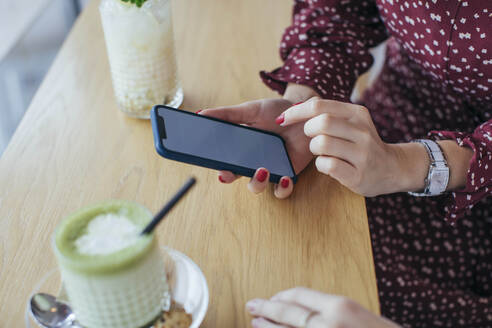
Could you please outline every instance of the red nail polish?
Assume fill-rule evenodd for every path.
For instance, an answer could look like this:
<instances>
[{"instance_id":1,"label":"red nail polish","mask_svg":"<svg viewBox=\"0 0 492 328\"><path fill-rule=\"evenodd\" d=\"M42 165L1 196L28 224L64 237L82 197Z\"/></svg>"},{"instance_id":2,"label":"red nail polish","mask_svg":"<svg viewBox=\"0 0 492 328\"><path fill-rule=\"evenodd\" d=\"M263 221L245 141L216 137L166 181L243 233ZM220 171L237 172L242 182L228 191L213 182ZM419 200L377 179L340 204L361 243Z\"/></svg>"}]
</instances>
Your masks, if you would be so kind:
<instances>
[{"instance_id":1,"label":"red nail polish","mask_svg":"<svg viewBox=\"0 0 492 328\"><path fill-rule=\"evenodd\" d=\"M194 113L197 114L198 114L204 110L199 110Z\"/></svg>"},{"instance_id":2,"label":"red nail polish","mask_svg":"<svg viewBox=\"0 0 492 328\"><path fill-rule=\"evenodd\" d=\"M260 182L264 182L266 180L268 173L268 171L264 169L260 169L257 174L256 177L256 179Z\"/></svg>"},{"instance_id":3,"label":"red nail polish","mask_svg":"<svg viewBox=\"0 0 492 328\"><path fill-rule=\"evenodd\" d=\"M275 121L277 125L278 124L279 125L283 123L284 121L284 113L281 114L281 115L277 117Z\"/></svg>"},{"instance_id":4,"label":"red nail polish","mask_svg":"<svg viewBox=\"0 0 492 328\"><path fill-rule=\"evenodd\" d=\"M291 106L295 106L300 104L304 102L299 102L294 104Z\"/></svg>"},{"instance_id":5,"label":"red nail polish","mask_svg":"<svg viewBox=\"0 0 492 328\"><path fill-rule=\"evenodd\" d=\"M288 188L289 184L289 179L285 178L283 178L280 180L280 184L282 188Z\"/></svg>"},{"instance_id":6,"label":"red nail polish","mask_svg":"<svg viewBox=\"0 0 492 328\"><path fill-rule=\"evenodd\" d=\"M221 183L226 183L226 182L223 177L219 175L218 178Z\"/></svg>"}]
</instances>

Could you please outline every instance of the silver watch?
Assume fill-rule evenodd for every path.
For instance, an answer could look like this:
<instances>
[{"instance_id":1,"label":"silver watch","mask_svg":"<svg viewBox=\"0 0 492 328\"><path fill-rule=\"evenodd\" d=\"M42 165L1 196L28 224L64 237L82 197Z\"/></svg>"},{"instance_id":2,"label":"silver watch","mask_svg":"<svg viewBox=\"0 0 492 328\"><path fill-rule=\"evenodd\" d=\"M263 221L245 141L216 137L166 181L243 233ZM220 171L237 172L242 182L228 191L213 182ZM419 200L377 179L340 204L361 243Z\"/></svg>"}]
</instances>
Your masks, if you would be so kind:
<instances>
[{"instance_id":1,"label":"silver watch","mask_svg":"<svg viewBox=\"0 0 492 328\"><path fill-rule=\"evenodd\" d=\"M425 180L425 185L423 193L409 192L410 195L417 196L436 196L445 192L449 181L449 174L450 174L448 165L440 146L434 141L426 139L420 139L412 141L420 143L424 146L428 153L430 160L430 164L428 174Z\"/></svg>"}]
</instances>

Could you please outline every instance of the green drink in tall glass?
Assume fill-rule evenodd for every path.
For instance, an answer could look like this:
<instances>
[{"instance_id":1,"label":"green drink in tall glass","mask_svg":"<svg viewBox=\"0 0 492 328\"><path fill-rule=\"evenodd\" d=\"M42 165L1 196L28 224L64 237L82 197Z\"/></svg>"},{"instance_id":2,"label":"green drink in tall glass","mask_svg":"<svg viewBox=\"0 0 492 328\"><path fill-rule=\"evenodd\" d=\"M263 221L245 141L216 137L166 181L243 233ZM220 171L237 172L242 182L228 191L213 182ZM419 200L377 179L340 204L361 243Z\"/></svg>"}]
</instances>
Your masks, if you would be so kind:
<instances>
[{"instance_id":1,"label":"green drink in tall glass","mask_svg":"<svg viewBox=\"0 0 492 328\"><path fill-rule=\"evenodd\" d=\"M141 231L152 218L151 212L136 203L118 200L113 200L79 210L62 221L54 235L53 246L59 265L64 286L67 292L70 303L80 324L88 328L102 327L135 328L147 325L157 318L170 301L170 296L163 258L154 234L140 236Z\"/></svg>"}]
</instances>

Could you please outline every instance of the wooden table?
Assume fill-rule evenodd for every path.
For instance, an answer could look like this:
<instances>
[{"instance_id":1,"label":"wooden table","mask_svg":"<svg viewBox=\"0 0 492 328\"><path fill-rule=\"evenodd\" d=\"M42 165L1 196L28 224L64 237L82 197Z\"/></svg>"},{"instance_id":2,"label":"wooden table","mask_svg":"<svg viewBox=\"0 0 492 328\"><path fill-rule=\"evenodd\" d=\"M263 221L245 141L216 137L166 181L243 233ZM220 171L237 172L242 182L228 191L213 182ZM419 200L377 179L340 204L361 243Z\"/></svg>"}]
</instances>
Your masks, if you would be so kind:
<instances>
[{"instance_id":1,"label":"wooden table","mask_svg":"<svg viewBox=\"0 0 492 328\"><path fill-rule=\"evenodd\" d=\"M0 161L0 327L21 327L27 298L40 277L57 265L50 248L52 232L63 217L80 207L111 198L136 200L155 212L191 174L198 178L197 186L157 230L159 241L189 255L203 270L210 288L210 307L202 327L247 327L250 319L244 309L245 302L254 297L268 297L281 290L301 285L351 297L376 313L379 308L369 233L364 200L310 167L301 177L294 194L287 200L276 200L270 191L259 196L249 193L246 188L247 178L232 185L220 185L216 172L165 160L155 153L149 121L132 119L119 112L114 101L105 47L96 4L94 0L78 20ZM179 66L185 93L183 108L191 110L220 105L233 104L256 98L277 96L259 82L258 70L273 68L280 64L277 48L282 31L290 21L291 3L284 0L261 1L178 0L174 2L174 19Z\"/></svg>"}]
</instances>

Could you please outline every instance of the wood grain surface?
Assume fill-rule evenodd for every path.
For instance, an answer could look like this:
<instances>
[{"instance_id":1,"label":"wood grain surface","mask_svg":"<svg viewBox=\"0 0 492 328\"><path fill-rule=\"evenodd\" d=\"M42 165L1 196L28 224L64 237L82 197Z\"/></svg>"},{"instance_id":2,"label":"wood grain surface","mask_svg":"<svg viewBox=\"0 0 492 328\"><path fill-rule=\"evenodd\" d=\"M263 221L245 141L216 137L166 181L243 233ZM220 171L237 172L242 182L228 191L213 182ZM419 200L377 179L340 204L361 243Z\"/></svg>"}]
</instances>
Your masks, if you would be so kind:
<instances>
[{"instance_id":1,"label":"wood grain surface","mask_svg":"<svg viewBox=\"0 0 492 328\"><path fill-rule=\"evenodd\" d=\"M137 201L156 212L190 175L197 176L198 184L157 230L160 244L168 245L190 256L203 270L210 288L210 306L202 327L248 327L250 318L244 310L245 301L254 297L268 297L281 290L301 285L351 297L376 313L379 307L369 233L364 200L310 167L300 178L293 196L286 200L276 200L271 192L255 196L246 190L246 177L232 185L220 185L215 171L168 161L158 156L154 149L150 121L132 119L119 112L114 101L106 53L96 1L93 1L78 20L0 161L0 327L23 327L25 306L30 292L42 276L57 265L51 250L51 236L57 224L69 213L83 206L108 199L118 198ZM237 103L256 98L277 96L260 83L258 76L259 69L272 69L280 64L277 47L283 30L289 23L292 2L283 0L181 0L173 2L174 20L179 69L185 94L184 109L190 110ZM52 293L58 286L50 286Z\"/></svg>"}]
</instances>

